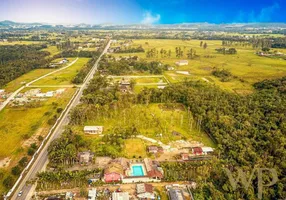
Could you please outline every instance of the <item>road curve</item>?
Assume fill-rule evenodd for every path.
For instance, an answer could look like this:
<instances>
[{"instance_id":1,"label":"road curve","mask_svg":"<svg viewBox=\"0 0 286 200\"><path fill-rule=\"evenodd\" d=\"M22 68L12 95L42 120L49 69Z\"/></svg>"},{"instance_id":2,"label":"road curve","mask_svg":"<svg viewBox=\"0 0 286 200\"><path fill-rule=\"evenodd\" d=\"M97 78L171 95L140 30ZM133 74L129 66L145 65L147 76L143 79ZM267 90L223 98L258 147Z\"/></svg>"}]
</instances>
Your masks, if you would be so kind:
<instances>
[{"instance_id":1,"label":"road curve","mask_svg":"<svg viewBox=\"0 0 286 200\"><path fill-rule=\"evenodd\" d=\"M32 184L27 184L28 181L36 177L36 174L43 169L48 160L48 153L47 151L48 147L53 140L59 137L64 130L65 126L69 123L69 119L68 117L70 110L76 106L80 101L83 91L86 87L94 75L97 70L98 64L101 58L107 51L110 45L110 41L109 41L104 50L97 60L92 69L91 69L84 82L78 89L75 95L69 104L66 108L66 110L55 129L54 130L51 135L47 140L46 144L45 144L28 171L27 171L25 176L23 177L18 186L13 193L11 197L6 199L12 199L12 200L16 199L23 200L30 199L35 189ZM18 193L23 190L22 196L18 198Z\"/></svg>"},{"instance_id":2,"label":"road curve","mask_svg":"<svg viewBox=\"0 0 286 200\"><path fill-rule=\"evenodd\" d=\"M37 81L50 75L65 69L69 67L75 63L78 59L77 57L76 60L72 61L70 64L65 67L63 67L59 69L46 74L36 79L35 79L32 81L21 87L12 93L0 106L0 111L5 108L12 99L14 99L15 96L22 90L26 87L30 86L32 84Z\"/></svg>"}]
</instances>

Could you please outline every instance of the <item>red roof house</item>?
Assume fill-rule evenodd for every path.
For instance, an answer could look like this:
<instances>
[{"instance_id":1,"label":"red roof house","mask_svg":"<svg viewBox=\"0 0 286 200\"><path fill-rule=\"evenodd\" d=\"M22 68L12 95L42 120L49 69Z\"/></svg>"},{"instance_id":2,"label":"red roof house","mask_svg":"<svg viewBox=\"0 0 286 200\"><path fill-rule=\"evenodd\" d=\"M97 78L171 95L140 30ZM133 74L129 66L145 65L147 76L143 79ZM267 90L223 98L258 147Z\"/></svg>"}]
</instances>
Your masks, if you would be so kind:
<instances>
[{"instance_id":1,"label":"red roof house","mask_svg":"<svg viewBox=\"0 0 286 200\"><path fill-rule=\"evenodd\" d=\"M104 173L104 181L108 183L113 182L117 182L121 181L124 175L124 171L122 166L120 164L116 163L111 163L105 168Z\"/></svg>"},{"instance_id":2,"label":"red roof house","mask_svg":"<svg viewBox=\"0 0 286 200\"><path fill-rule=\"evenodd\" d=\"M202 155L203 153L203 151L201 147L195 147L192 149L192 153L196 155Z\"/></svg>"},{"instance_id":3,"label":"red roof house","mask_svg":"<svg viewBox=\"0 0 286 200\"><path fill-rule=\"evenodd\" d=\"M189 160L189 154L187 153L181 153L181 159L185 161Z\"/></svg>"}]
</instances>

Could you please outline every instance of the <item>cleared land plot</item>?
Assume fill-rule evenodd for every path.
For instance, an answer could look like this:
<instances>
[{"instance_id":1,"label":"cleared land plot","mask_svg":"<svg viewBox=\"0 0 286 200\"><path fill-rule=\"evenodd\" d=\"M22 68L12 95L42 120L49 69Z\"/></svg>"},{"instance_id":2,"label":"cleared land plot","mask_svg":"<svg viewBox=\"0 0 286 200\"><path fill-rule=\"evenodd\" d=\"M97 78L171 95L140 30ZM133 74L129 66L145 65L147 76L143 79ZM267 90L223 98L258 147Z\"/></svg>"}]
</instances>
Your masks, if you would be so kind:
<instances>
[{"instance_id":1,"label":"cleared land plot","mask_svg":"<svg viewBox=\"0 0 286 200\"><path fill-rule=\"evenodd\" d=\"M140 133L141 134L154 139L159 140L166 144L172 141L182 139L188 139L188 140L201 142L208 146L214 146L214 145L210 138L204 133L197 130L194 122L183 106L179 104L175 104L173 109L165 109L163 104L152 104L150 105L135 105L129 108L121 110L109 110L107 115L103 114L98 116L96 120L89 120L85 125L100 125L104 126L104 133L112 133L115 128L118 127L135 126ZM82 127L79 127L79 129L83 134ZM175 131L180 134L174 134L173 131ZM92 136L88 136L86 137L95 138Z\"/></svg>"},{"instance_id":2,"label":"cleared land plot","mask_svg":"<svg viewBox=\"0 0 286 200\"><path fill-rule=\"evenodd\" d=\"M34 85L69 85L73 79L77 74L82 67L88 62L89 58L79 58L73 65L61 71L55 73L40 80L34 83Z\"/></svg>"},{"instance_id":3,"label":"cleared land plot","mask_svg":"<svg viewBox=\"0 0 286 200\"><path fill-rule=\"evenodd\" d=\"M123 153L127 158L131 158L136 157L136 158L140 157L144 158L147 157L146 149L148 144L150 144L140 139L127 139L126 141L125 139L125 144Z\"/></svg>"},{"instance_id":4,"label":"cleared land plot","mask_svg":"<svg viewBox=\"0 0 286 200\"><path fill-rule=\"evenodd\" d=\"M210 40L204 41L208 45L206 49L201 48L199 40L184 41L180 40L160 40L152 39L150 40L133 40L133 45L142 45L146 52L150 49L155 48L159 51L162 49L172 52L170 58L161 58L160 52L157 58L146 58L146 53L142 53L112 54L116 57L123 56L132 56L136 55L147 60L157 60L175 67L175 71L166 71L165 74L168 79L172 82L177 82L191 78L201 80L204 78L211 78L213 82L223 88L231 91L242 90L252 90L252 83L262 80L281 77L286 75L286 62L285 60L260 57L255 54L256 50L251 47L233 46L232 47L236 48L238 53L234 55L225 55L216 53L215 48L221 48L222 42L217 40ZM229 70L233 75L237 77L228 82L222 82L211 74L214 67ZM199 57L192 59L187 59L187 53L191 48L196 51L196 53ZM185 66L175 66L175 62L179 60L185 60L189 60L189 64ZM176 58L175 48L180 46L184 56L180 58ZM174 72L177 70L186 71L190 71L190 76L184 75L179 75ZM282 52L284 52L283 49L273 49Z\"/></svg>"},{"instance_id":5,"label":"cleared land plot","mask_svg":"<svg viewBox=\"0 0 286 200\"><path fill-rule=\"evenodd\" d=\"M110 76L111 80L112 78L114 82L119 82L123 79L127 79L131 80L131 79L135 80L137 86L138 85L142 86L157 85L166 85L168 82L168 80L162 75L138 76L134 76L130 75L132 76Z\"/></svg>"}]
</instances>

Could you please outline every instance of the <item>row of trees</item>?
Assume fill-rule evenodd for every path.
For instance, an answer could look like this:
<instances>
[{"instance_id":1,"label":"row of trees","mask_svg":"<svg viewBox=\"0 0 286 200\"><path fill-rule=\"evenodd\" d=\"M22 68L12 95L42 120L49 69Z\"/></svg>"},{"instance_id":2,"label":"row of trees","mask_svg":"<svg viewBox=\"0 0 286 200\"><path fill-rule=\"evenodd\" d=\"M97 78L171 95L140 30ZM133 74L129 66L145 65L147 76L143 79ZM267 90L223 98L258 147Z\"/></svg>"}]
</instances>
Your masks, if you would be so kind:
<instances>
[{"instance_id":1,"label":"row of trees","mask_svg":"<svg viewBox=\"0 0 286 200\"><path fill-rule=\"evenodd\" d=\"M100 169L94 169L92 170L71 171L67 171L49 172L47 171L41 172L37 174L37 189L44 190L60 189L67 188L72 188L84 186L86 187L88 184L88 178L92 178L95 175L102 172L102 170Z\"/></svg>"},{"instance_id":2,"label":"row of trees","mask_svg":"<svg viewBox=\"0 0 286 200\"><path fill-rule=\"evenodd\" d=\"M143 47L141 46L137 47L131 47L122 49L122 48L115 51L115 53L139 53L143 52L144 53L145 51Z\"/></svg>"},{"instance_id":3,"label":"row of trees","mask_svg":"<svg viewBox=\"0 0 286 200\"><path fill-rule=\"evenodd\" d=\"M231 48L227 49L223 47L223 48L214 49L219 53L221 53L225 55L226 54L236 54L237 52L238 51L234 48Z\"/></svg>"},{"instance_id":4,"label":"row of trees","mask_svg":"<svg viewBox=\"0 0 286 200\"><path fill-rule=\"evenodd\" d=\"M129 74L134 71L144 72L148 72L151 74L162 74L164 70L167 70L168 66L169 65L164 65L157 61L148 62L146 61L136 61L131 59L125 60L121 60L116 62L114 61L108 61L107 59L103 59L100 61L99 70L101 70L106 72L109 74L116 75L120 75Z\"/></svg>"}]
</instances>

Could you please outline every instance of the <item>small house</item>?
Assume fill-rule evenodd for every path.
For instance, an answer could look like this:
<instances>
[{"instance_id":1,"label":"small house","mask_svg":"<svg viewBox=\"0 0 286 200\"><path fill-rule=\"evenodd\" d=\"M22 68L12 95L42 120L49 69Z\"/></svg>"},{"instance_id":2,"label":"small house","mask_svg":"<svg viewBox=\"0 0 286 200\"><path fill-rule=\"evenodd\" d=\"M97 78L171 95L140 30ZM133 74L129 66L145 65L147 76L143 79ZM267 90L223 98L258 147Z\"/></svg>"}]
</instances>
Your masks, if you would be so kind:
<instances>
[{"instance_id":1,"label":"small house","mask_svg":"<svg viewBox=\"0 0 286 200\"><path fill-rule=\"evenodd\" d=\"M94 157L94 153L89 151L84 151L86 152L79 152L78 155L78 159L79 163L86 164L90 163L92 162Z\"/></svg>"},{"instance_id":2,"label":"small house","mask_svg":"<svg viewBox=\"0 0 286 200\"><path fill-rule=\"evenodd\" d=\"M90 184L98 181L101 180L101 175L99 174L94 174L88 178L88 183Z\"/></svg>"},{"instance_id":3,"label":"small house","mask_svg":"<svg viewBox=\"0 0 286 200\"><path fill-rule=\"evenodd\" d=\"M128 85L129 87L130 83L130 80L128 79L124 79L124 78L120 81L120 85Z\"/></svg>"},{"instance_id":4,"label":"small house","mask_svg":"<svg viewBox=\"0 0 286 200\"><path fill-rule=\"evenodd\" d=\"M25 92L25 96L30 97L36 96L37 94L41 92L41 89L32 89L30 90Z\"/></svg>"},{"instance_id":5,"label":"small house","mask_svg":"<svg viewBox=\"0 0 286 200\"><path fill-rule=\"evenodd\" d=\"M203 153L203 151L201 147L193 147L192 149L192 153L195 155L202 155Z\"/></svg>"},{"instance_id":6,"label":"small house","mask_svg":"<svg viewBox=\"0 0 286 200\"><path fill-rule=\"evenodd\" d=\"M185 198L181 189L176 189L170 188L168 192L169 200L185 200Z\"/></svg>"},{"instance_id":7,"label":"small house","mask_svg":"<svg viewBox=\"0 0 286 200\"><path fill-rule=\"evenodd\" d=\"M159 153L163 153L163 148L159 146L153 145L151 145L147 147L148 154L149 153L155 153L153 154Z\"/></svg>"},{"instance_id":8,"label":"small house","mask_svg":"<svg viewBox=\"0 0 286 200\"><path fill-rule=\"evenodd\" d=\"M62 94L65 90L66 89L59 89L57 90L56 91L57 96L58 95Z\"/></svg>"},{"instance_id":9,"label":"small house","mask_svg":"<svg viewBox=\"0 0 286 200\"><path fill-rule=\"evenodd\" d=\"M108 165L104 170L104 181L108 183L116 182L120 182L122 179L124 175L124 170L122 165L118 163L114 162L113 162L109 164Z\"/></svg>"},{"instance_id":10,"label":"small house","mask_svg":"<svg viewBox=\"0 0 286 200\"><path fill-rule=\"evenodd\" d=\"M129 200L129 193L127 192L113 192L112 195L112 200Z\"/></svg>"},{"instance_id":11,"label":"small house","mask_svg":"<svg viewBox=\"0 0 286 200\"><path fill-rule=\"evenodd\" d=\"M185 161L189 160L189 154L187 153L181 153L181 158L184 162Z\"/></svg>"},{"instance_id":12,"label":"small house","mask_svg":"<svg viewBox=\"0 0 286 200\"><path fill-rule=\"evenodd\" d=\"M154 189L152 185L150 184L145 183L141 183L136 185L136 189L137 197L140 199L155 199Z\"/></svg>"},{"instance_id":13,"label":"small house","mask_svg":"<svg viewBox=\"0 0 286 200\"><path fill-rule=\"evenodd\" d=\"M201 147L203 154L207 154L206 155L214 153L213 152L213 148L209 147Z\"/></svg>"},{"instance_id":14,"label":"small house","mask_svg":"<svg viewBox=\"0 0 286 200\"><path fill-rule=\"evenodd\" d=\"M5 90L4 89L0 89L0 94L4 94L5 92Z\"/></svg>"},{"instance_id":15,"label":"small house","mask_svg":"<svg viewBox=\"0 0 286 200\"><path fill-rule=\"evenodd\" d=\"M102 134L103 130L103 126L85 126L84 129L84 133L91 134Z\"/></svg>"},{"instance_id":16,"label":"small house","mask_svg":"<svg viewBox=\"0 0 286 200\"><path fill-rule=\"evenodd\" d=\"M181 66L188 65L188 61L186 60L182 60L178 61L175 63L176 65Z\"/></svg>"},{"instance_id":17,"label":"small house","mask_svg":"<svg viewBox=\"0 0 286 200\"><path fill-rule=\"evenodd\" d=\"M68 200L72 200L74 196L75 195L71 192L66 192L65 199Z\"/></svg>"},{"instance_id":18,"label":"small house","mask_svg":"<svg viewBox=\"0 0 286 200\"><path fill-rule=\"evenodd\" d=\"M88 200L96 200L96 198L97 192L95 188L88 191Z\"/></svg>"},{"instance_id":19,"label":"small house","mask_svg":"<svg viewBox=\"0 0 286 200\"><path fill-rule=\"evenodd\" d=\"M54 91L49 91L45 93L45 97L53 97L54 93Z\"/></svg>"}]
</instances>

